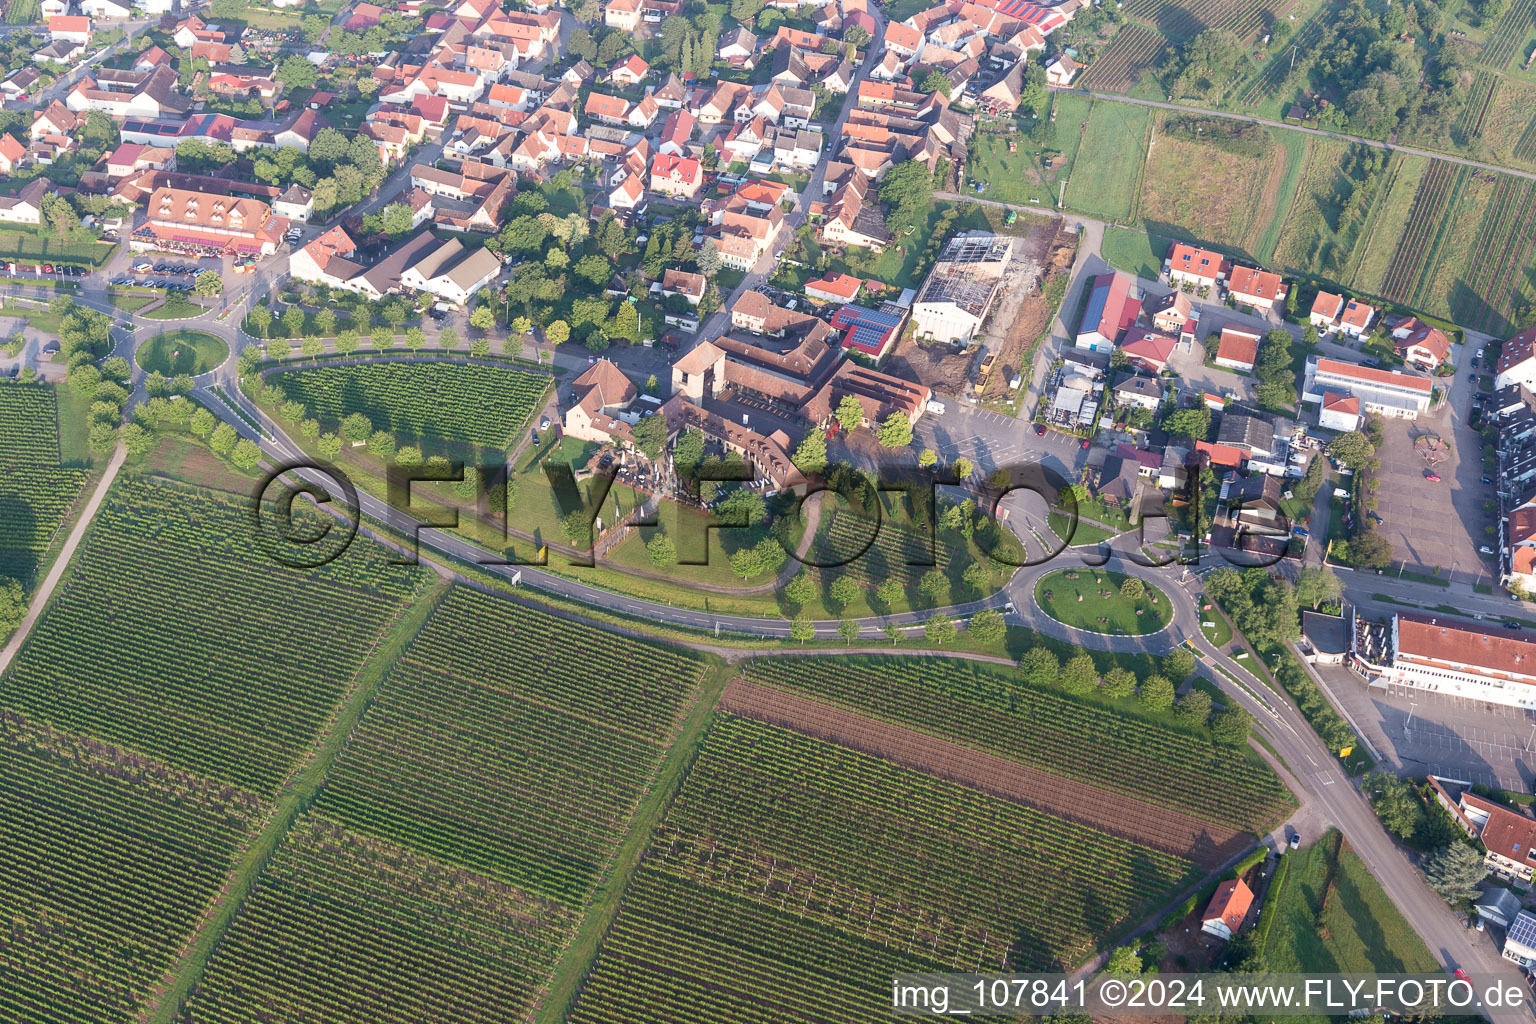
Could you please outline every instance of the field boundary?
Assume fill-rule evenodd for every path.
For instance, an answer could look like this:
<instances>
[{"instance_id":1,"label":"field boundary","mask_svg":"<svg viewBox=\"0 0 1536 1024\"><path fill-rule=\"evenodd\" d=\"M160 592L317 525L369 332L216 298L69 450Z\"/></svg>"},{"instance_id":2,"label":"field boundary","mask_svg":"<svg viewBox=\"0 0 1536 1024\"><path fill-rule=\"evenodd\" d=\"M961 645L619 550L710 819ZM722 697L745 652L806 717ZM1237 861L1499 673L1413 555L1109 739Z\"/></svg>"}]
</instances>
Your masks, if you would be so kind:
<instances>
[{"instance_id":1,"label":"field boundary","mask_svg":"<svg viewBox=\"0 0 1536 1024\"><path fill-rule=\"evenodd\" d=\"M972 747L738 678L726 687L719 704L721 710L788 729L902 765L1094 829L1188 859L1204 871L1215 870L1252 844L1253 833L1197 819L1167 808L1056 775Z\"/></svg>"}]
</instances>

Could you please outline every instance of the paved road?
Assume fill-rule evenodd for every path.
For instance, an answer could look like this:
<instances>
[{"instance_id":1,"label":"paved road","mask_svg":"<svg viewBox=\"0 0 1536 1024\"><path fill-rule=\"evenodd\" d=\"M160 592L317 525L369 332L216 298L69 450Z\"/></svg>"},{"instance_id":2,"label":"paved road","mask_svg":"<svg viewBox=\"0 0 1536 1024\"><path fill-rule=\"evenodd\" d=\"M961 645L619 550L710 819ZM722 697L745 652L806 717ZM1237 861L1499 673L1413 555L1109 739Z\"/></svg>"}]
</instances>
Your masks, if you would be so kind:
<instances>
[{"instance_id":1,"label":"paved road","mask_svg":"<svg viewBox=\"0 0 1536 1024\"><path fill-rule=\"evenodd\" d=\"M1280 121L1169 102L1142 99L1111 93L1097 92L1067 87L1051 87L1052 91L1070 92L1100 100L1120 102L1244 122L1342 140L1376 148L1434 159L1529 179L1536 180L1536 173L1517 170L1433 151L1418 149L1356 135L1289 124Z\"/></svg>"}]
</instances>

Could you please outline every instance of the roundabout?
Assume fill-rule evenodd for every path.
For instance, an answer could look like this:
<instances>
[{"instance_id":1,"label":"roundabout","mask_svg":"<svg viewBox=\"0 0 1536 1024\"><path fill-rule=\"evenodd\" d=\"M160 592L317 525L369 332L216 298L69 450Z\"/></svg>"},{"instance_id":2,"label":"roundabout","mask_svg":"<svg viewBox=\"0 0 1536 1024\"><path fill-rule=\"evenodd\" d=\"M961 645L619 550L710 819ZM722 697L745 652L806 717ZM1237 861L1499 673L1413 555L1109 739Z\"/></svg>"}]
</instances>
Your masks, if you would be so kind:
<instances>
[{"instance_id":1,"label":"roundabout","mask_svg":"<svg viewBox=\"0 0 1536 1024\"><path fill-rule=\"evenodd\" d=\"M1111 571L1084 567L1056 570L1039 577L1034 588L1035 603L1043 613L1060 623L1079 630L1110 635L1144 635L1158 632L1168 625L1173 615L1173 603L1161 590L1137 577Z\"/></svg>"},{"instance_id":2,"label":"roundabout","mask_svg":"<svg viewBox=\"0 0 1536 1024\"><path fill-rule=\"evenodd\" d=\"M145 372L159 372L168 377L184 374L196 376L206 373L220 366L229 357L229 346L222 338L204 331L181 329L166 332L148 339L139 347L135 357L138 364Z\"/></svg>"}]
</instances>

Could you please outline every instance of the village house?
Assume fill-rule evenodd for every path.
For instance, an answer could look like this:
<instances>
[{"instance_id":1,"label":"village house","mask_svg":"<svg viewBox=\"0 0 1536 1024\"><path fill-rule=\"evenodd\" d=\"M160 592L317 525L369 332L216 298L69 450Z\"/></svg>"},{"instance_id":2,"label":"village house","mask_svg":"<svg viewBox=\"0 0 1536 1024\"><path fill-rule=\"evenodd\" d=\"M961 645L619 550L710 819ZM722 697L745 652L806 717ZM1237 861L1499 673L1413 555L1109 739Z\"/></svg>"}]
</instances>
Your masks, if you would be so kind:
<instances>
[{"instance_id":1,"label":"village house","mask_svg":"<svg viewBox=\"0 0 1536 1024\"><path fill-rule=\"evenodd\" d=\"M1218 347L1213 360L1218 366L1244 372L1253 372L1261 337L1255 333L1228 326L1223 328L1219 337Z\"/></svg>"},{"instance_id":2,"label":"village house","mask_svg":"<svg viewBox=\"0 0 1536 1024\"><path fill-rule=\"evenodd\" d=\"M1233 301L1267 311L1272 310L1277 302L1283 305L1288 289L1278 274L1249 267L1236 267L1229 273L1228 292Z\"/></svg>"}]
</instances>

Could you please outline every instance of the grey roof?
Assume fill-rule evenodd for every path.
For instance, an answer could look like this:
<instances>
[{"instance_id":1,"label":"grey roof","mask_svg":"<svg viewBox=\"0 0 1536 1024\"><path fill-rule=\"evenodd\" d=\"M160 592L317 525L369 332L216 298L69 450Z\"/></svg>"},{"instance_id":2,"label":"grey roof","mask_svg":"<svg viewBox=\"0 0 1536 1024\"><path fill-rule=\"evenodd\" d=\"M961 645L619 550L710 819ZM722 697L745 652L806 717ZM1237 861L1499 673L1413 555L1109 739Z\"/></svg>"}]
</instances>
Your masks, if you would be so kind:
<instances>
[{"instance_id":1,"label":"grey roof","mask_svg":"<svg viewBox=\"0 0 1536 1024\"><path fill-rule=\"evenodd\" d=\"M1245 413L1229 411L1223 415L1218 432L1217 443L1264 453L1274 451L1274 428L1271 422Z\"/></svg>"},{"instance_id":2,"label":"grey roof","mask_svg":"<svg viewBox=\"0 0 1536 1024\"><path fill-rule=\"evenodd\" d=\"M1494 886L1484 892L1476 904L1480 916L1506 926L1516 918L1522 908L1521 899L1508 889L1498 886Z\"/></svg>"},{"instance_id":3,"label":"grey roof","mask_svg":"<svg viewBox=\"0 0 1536 1024\"><path fill-rule=\"evenodd\" d=\"M1341 656L1349 651L1349 619L1342 615L1338 616L1303 610L1302 615L1302 634L1315 651L1321 654Z\"/></svg>"}]
</instances>

